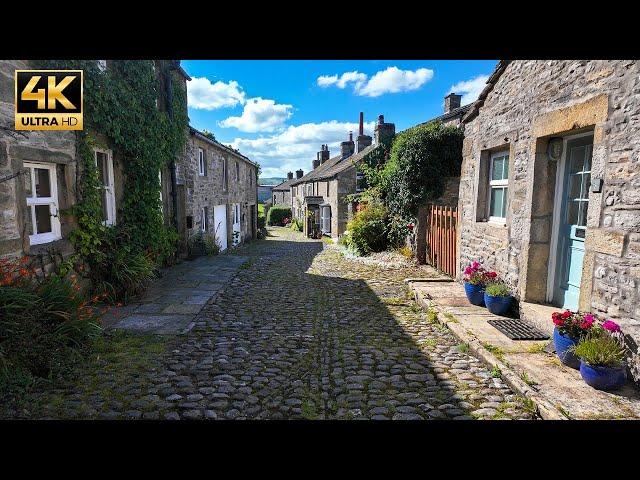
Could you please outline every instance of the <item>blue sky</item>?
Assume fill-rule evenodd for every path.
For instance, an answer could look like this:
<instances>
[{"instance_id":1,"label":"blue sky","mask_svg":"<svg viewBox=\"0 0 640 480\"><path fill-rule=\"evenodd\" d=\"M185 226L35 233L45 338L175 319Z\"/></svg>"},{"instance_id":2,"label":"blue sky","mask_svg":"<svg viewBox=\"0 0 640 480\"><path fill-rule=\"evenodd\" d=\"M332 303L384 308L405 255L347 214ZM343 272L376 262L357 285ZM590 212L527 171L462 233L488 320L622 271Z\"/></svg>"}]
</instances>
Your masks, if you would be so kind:
<instances>
[{"instance_id":1,"label":"blue sky","mask_svg":"<svg viewBox=\"0 0 640 480\"><path fill-rule=\"evenodd\" d=\"M188 60L181 63L193 80L188 84L190 121L195 128L211 130L218 140L239 149L245 155L261 164L263 177L280 176L300 168L307 172L321 144L328 143L333 157L339 150L339 142L345 140L350 129L357 133L359 112L364 111L365 133L371 135L375 119L383 113L385 121L395 123L398 132L443 113L443 97L452 91L463 95L463 105L476 99L497 62L475 60L401 61L393 60L357 61L303 60L209 61Z\"/></svg>"}]
</instances>

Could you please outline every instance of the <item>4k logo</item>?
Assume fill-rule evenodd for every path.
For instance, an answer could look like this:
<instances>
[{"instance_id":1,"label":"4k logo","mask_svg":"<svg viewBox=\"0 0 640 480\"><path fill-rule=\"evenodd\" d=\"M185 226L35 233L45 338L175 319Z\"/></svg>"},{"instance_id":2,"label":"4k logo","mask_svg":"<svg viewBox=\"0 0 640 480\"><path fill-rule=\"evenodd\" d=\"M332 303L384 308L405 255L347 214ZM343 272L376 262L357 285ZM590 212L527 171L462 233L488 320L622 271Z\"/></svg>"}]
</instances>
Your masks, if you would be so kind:
<instances>
[{"instance_id":1,"label":"4k logo","mask_svg":"<svg viewBox=\"0 0 640 480\"><path fill-rule=\"evenodd\" d=\"M15 70L15 130L83 130L83 70Z\"/></svg>"}]
</instances>

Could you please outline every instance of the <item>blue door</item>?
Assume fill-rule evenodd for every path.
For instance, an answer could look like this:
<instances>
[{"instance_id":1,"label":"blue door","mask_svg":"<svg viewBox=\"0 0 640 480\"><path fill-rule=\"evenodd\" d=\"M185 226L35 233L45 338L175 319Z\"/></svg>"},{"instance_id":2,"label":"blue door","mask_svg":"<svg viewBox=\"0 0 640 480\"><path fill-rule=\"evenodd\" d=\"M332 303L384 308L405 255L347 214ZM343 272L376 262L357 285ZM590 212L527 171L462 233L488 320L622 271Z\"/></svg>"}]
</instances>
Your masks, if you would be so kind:
<instances>
[{"instance_id":1,"label":"blue door","mask_svg":"<svg viewBox=\"0 0 640 480\"><path fill-rule=\"evenodd\" d=\"M556 273L553 303L567 309L576 311L578 307L582 269L584 256L584 244L586 233L586 225L588 206L588 194L590 186L590 180L593 139L591 135L567 141L564 174L562 202L560 214L558 250L556 260Z\"/></svg>"}]
</instances>

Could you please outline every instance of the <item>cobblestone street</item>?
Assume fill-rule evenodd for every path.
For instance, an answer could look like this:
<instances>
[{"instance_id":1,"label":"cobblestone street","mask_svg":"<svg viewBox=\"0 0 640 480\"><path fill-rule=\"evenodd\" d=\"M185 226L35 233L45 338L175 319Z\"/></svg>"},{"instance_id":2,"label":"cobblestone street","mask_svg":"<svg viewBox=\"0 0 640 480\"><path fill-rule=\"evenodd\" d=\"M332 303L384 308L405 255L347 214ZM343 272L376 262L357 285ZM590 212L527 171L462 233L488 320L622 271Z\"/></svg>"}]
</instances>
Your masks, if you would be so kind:
<instances>
[{"instance_id":1,"label":"cobblestone street","mask_svg":"<svg viewBox=\"0 0 640 480\"><path fill-rule=\"evenodd\" d=\"M403 280L408 277L424 276L430 270L413 268L383 268L343 257L338 248L284 229L272 229L268 238L245 247L240 254L249 258L226 288L196 316L194 327L188 335L163 337L161 348L147 350L144 362L136 370L122 370L118 366L132 361L119 355L100 360L99 369L79 367L72 386L58 388L40 397L41 411L33 407L29 416L38 418L167 419L410 419L532 418L530 411L501 381L460 345L448 330L416 306Z\"/></svg>"}]
</instances>

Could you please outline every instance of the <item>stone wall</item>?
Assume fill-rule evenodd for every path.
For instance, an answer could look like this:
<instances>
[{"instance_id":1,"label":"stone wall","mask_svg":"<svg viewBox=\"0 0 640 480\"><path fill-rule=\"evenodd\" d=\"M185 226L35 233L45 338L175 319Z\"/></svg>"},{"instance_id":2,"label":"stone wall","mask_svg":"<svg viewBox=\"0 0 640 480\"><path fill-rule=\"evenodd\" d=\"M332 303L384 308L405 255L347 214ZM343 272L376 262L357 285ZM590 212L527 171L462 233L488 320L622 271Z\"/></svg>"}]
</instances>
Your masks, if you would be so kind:
<instances>
[{"instance_id":1,"label":"stone wall","mask_svg":"<svg viewBox=\"0 0 640 480\"><path fill-rule=\"evenodd\" d=\"M488 95L477 116L466 125L459 204L462 220L459 237L461 269L472 260L478 258L505 278L520 300L545 303L549 261L556 255L552 248L556 164L546 153L549 138L583 132L593 132L592 179L603 178L604 186L601 193L590 192L579 308L619 321L631 341L640 342L640 67L638 61L553 61L514 61L509 64ZM490 151L509 150L509 191L506 225L495 225L484 220L484 165Z\"/></svg>"},{"instance_id":2,"label":"stone wall","mask_svg":"<svg viewBox=\"0 0 640 480\"><path fill-rule=\"evenodd\" d=\"M185 216L191 216L193 220L192 228L187 230L187 237L197 233L201 228L203 220L201 211L204 206L208 208L208 225L214 226L214 206L219 205L226 205L227 217L227 244L232 246L233 234L233 215L232 206L235 202L240 204L241 218L241 240L245 241L255 237L257 229L257 167L222 147L191 134L187 147L187 154L184 161L179 162L177 166L177 182L186 186L186 201ZM200 176L198 170L198 148L204 149L207 166L205 176ZM226 158L227 164L227 180L225 189L223 177L223 162ZM251 223L251 210L255 210L253 229ZM236 165L238 166L239 180L236 180Z\"/></svg>"},{"instance_id":3,"label":"stone wall","mask_svg":"<svg viewBox=\"0 0 640 480\"><path fill-rule=\"evenodd\" d=\"M272 195L273 205L284 205L291 206L291 190L289 189L287 190L273 190Z\"/></svg>"},{"instance_id":4,"label":"stone wall","mask_svg":"<svg viewBox=\"0 0 640 480\"><path fill-rule=\"evenodd\" d=\"M24 162L33 162L56 165L56 171L59 209L67 208L76 203L76 151L75 132L63 131L14 131L14 70L19 69L27 69L31 68L27 61L1 60L0 65L0 179L22 171ZM65 239L69 231L74 228L73 221L68 216L60 215L62 239L46 244L30 247L27 225L30 213L27 208L24 184L26 176L22 175L0 182L0 257L5 256L15 257L27 253L34 254L52 247L66 254L71 253L71 246Z\"/></svg>"},{"instance_id":5,"label":"stone wall","mask_svg":"<svg viewBox=\"0 0 640 480\"><path fill-rule=\"evenodd\" d=\"M345 201L345 197L355 193L356 189L356 170L354 165L339 173L329 181L329 195L325 197L325 201L331 204L331 237L336 238L343 234L347 227L347 223L349 219L349 206Z\"/></svg>"}]
</instances>

